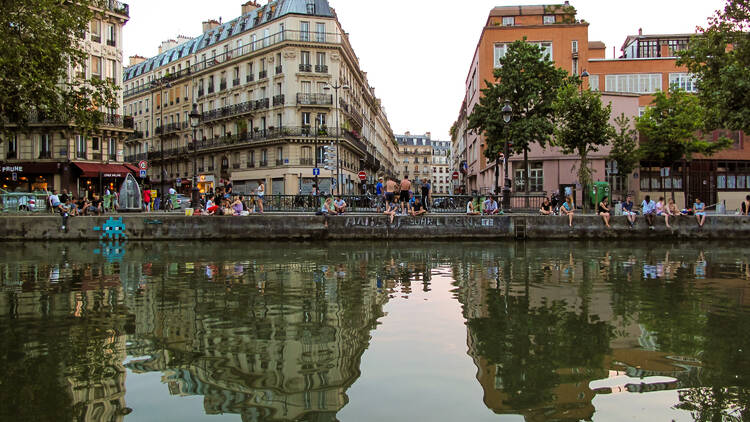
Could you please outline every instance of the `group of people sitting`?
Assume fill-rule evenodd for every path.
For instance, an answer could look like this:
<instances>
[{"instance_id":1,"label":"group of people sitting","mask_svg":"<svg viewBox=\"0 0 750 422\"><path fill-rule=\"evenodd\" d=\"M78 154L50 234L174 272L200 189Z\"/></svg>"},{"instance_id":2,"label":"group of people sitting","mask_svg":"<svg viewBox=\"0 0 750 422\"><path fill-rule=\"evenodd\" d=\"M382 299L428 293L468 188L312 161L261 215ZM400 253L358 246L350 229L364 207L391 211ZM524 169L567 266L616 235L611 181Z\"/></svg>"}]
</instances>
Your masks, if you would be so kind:
<instances>
[{"instance_id":1,"label":"group of people sitting","mask_svg":"<svg viewBox=\"0 0 750 422\"><path fill-rule=\"evenodd\" d=\"M206 215L244 216L248 215L252 212L256 211L253 209L249 209L247 204L243 195L235 195L225 194L218 196L214 194L210 194L206 199L205 210Z\"/></svg>"},{"instance_id":2,"label":"group of people sitting","mask_svg":"<svg viewBox=\"0 0 750 422\"><path fill-rule=\"evenodd\" d=\"M493 195L489 195L480 205L480 201L476 197L473 199L467 202L466 209L466 215L495 215L502 214L498 206L498 204Z\"/></svg>"},{"instance_id":3,"label":"group of people sitting","mask_svg":"<svg viewBox=\"0 0 750 422\"><path fill-rule=\"evenodd\" d=\"M658 202L654 202L647 194L641 205L641 212L646 220L650 230L655 230L654 224L656 217L664 217L667 228L671 229L670 220L674 222L678 217L693 214L698 225L701 229L706 221L706 204L702 202L700 198L696 198L692 210L680 210L672 198L665 202L665 197L660 197ZM622 204L622 211L631 229L634 228L635 222L639 213L634 206L632 195L627 195L626 199ZM607 228L611 228L611 223L612 212L608 197L604 197L597 205L597 213L601 218ZM568 217L569 226L573 227L573 217L576 211L572 196L568 196L565 201L559 208L559 214ZM545 198L539 211L540 215L556 215L556 210L548 198ZM744 203L750 204L750 195ZM750 205L746 207L750 209Z\"/></svg>"}]
</instances>

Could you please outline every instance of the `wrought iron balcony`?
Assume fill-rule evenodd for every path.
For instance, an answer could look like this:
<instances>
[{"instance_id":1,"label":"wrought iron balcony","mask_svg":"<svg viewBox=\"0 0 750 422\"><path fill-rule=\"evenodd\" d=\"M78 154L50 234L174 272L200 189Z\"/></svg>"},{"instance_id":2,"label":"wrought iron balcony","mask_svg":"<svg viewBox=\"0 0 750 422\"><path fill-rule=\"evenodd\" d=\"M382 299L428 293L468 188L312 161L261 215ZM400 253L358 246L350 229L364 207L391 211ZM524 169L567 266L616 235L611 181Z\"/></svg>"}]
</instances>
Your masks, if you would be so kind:
<instances>
[{"instance_id":1,"label":"wrought iron balcony","mask_svg":"<svg viewBox=\"0 0 750 422\"><path fill-rule=\"evenodd\" d=\"M273 106L275 106L284 105L285 101L284 96L282 93L281 95L277 95L273 97Z\"/></svg>"},{"instance_id":2,"label":"wrought iron balcony","mask_svg":"<svg viewBox=\"0 0 750 422\"><path fill-rule=\"evenodd\" d=\"M299 67L299 71L302 72L312 72L312 65L310 64L300 64Z\"/></svg>"},{"instance_id":3,"label":"wrought iron balcony","mask_svg":"<svg viewBox=\"0 0 750 422\"><path fill-rule=\"evenodd\" d=\"M263 167L268 167L268 162L266 161L261 161L260 164L261 169Z\"/></svg>"},{"instance_id":4,"label":"wrought iron balcony","mask_svg":"<svg viewBox=\"0 0 750 422\"><path fill-rule=\"evenodd\" d=\"M214 92L214 86L213 84L209 84L208 88L207 89L207 93L210 94Z\"/></svg>"},{"instance_id":5,"label":"wrought iron balcony","mask_svg":"<svg viewBox=\"0 0 750 422\"><path fill-rule=\"evenodd\" d=\"M246 83L249 83L254 81L254 74L248 74L246 77Z\"/></svg>"},{"instance_id":6,"label":"wrought iron balcony","mask_svg":"<svg viewBox=\"0 0 750 422\"><path fill-rule=\"evenodd\" d=\"M257 108L255 100L224 107L207 112L202 114L202 122L208 122L225 118L248 114L253 110Z\"/></svg>"},{"instance_id":7,"label":"wrought iron balcony","mask_svg":"<svg viewBox=\"0 0 750 422\"><path fill-rule=\"evenodd\" d=\"M281 65L275 67L275 71L277 75L282 73L283 71L283 69Z\"/></svg>"},{"instance_id":8,"label":"wrought iron balcony","mask_svg":"<svg viewBox=\"0 0 750 422\"><path fill-rule=\"evenodd\" d=\"M326 65L316 65L315 68L315 72L320 73L328 73L328 66Z\"/></svg>"},{"instance_id":9,"label":"wrought iron balcony","mask_svg":"<svg viewBox=\"0 0 750 422\"><path fill-rule=\"evenodd\" d=\"M255 101L255 109L265 109L269 107L269 100L270 99L267 98L263 99Z\"/></svg>"},{"instance_id":10,"label":"wrought iron balcony","mask_svg":"<svg viewBox=\"0 0 750 422\"><path fill-rule=\"evenodd\" d=\"M227 86L227 84L226 80L222 80L220 83L219 91L221 91L226 90Z\"/></svg>"},{"instance_id":11,"label":"wrought iron balcony","mask_svg":"<svg viewBox=\"0 0 750 422\"><path fill-rule=\"evenodd\" d=\"M300 165L305 166L312 166L313 164L313 159L311 158L301 158L300 161Z\"/></svg>"},{"instance_id":12,"label":"wrought iron balcony","mask_svg":"<svg viewBox=\"0 0 750 422\"><path fill-rule=\"evenodd\" d=\"M276 162L276 166L280 166L284 165L284 160L282 159L277 159Z\"/></svg>"},{"instance_id":13,"label":"wrought iron balcony","mask_svg":"<svg viewBox=\"0 0 750 422\"><path fill-rule=\"evenodd\" d=\"M301 93L297 93L297 105L332 105L333 101L333 94L319 94Z\"/></svg>"},{"instance_id":14,"label":"wrought iron balcony","mask_svg":"<svg viewBox=\"0 0 750 422\"><path fill-rule=\"evenodd\" d=\"M263 79L267 77L267 71L265 70L263 70L259 72L259 79Z\"/></svg>"},{"instance_id":15,"label":"wrought iron balcony","mask_svg":"<svg viewBox=\"0 0 750 422\"><path fill-rule=\"evenodd\" d=\"M233 87L236 87L240 85L240 78L237 78L233 79Z\"/></svg>"},{"instance_id":16,"label":"wrought iron balcony","mask_svg":"<svg viewBox=\"0 0 750 422\"><path fill-rule=\"evenodd\" d=\"M251 161L246 163L246 168L254 168L255 166L255 165L254 161Z\"/></svg>"}]
</instances>

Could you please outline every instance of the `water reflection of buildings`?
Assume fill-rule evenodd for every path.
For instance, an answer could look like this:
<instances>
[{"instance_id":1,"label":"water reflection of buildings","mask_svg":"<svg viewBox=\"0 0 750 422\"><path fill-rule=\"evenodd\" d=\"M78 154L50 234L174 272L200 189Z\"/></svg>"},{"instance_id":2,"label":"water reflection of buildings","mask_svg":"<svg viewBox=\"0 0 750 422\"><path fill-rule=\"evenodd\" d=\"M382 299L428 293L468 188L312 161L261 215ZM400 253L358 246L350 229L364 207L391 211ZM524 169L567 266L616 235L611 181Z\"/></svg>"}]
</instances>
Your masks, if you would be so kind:
<instances>
[{"instance_id":1,"label":"water reflection of buildings","mask_svg":"<svg viewBox=\"0 0 750 422\"><path fill-rule=\"evenodd\" d=\"M127 366L135 372L160 372L172 395L204 395L204 409L207 414L234 413L242 415L243 420L335 420L335 415L347 402L346 391L359 376L359 361L369 342L369 332L374 328L386 296L377 294L373 279L358 280L350 275L360 269L353 264L315 265L311 263L284 265L268 265L246 262L221 265L187 263L162 273L154 272L142 293L128 298L127 303L138 314L135 337L127 353L136 356L146 356L129 362ZM213 284L204 284L209 274Z\"/></svg>"},{"instance_id":2,"label":"water reflection of buildings","mask_svg":"<svg viewBox=\"0 0 750 422\"><path fill-rule=\"evenodd\" d=\"M640 393L663 390L692 389L705 385L703 364L694 357L702 354L702 337L697 335L680 345L673 337L677 335L690 338L690 333L668 326L684 317L698 327L706 326L691 318L700 318L703 313L748 305L747 262L738 263L742 271L735 266L707 266L703 254L696 251L670 256L669 252L637 252L635 256L614 258L603 251L579 253L563 248L554 254L535 246L528 252L509 247L494 254L475 254L454 267L454 277L458 286L457 295L467 319L467 350L477 367L477 379L484 390L484 404L498 414L523 414L526 421L560 420L565 421L591 420L595 412L593 398L599 394ZM671 309L681 317L658 319L660 309L668 309L663 302L686 302L685 308ZM621 293L614 284L627 279L626 288L634 291ZM673 285L678 277L684 285ZM673 352L686 350L686 356ZM650 294L658 297L644 300Z\"/></svg>"},{"instance_id":3,"label":"water reflection of buildings","mask_svg":"<svg viewBox=\"0 0 750 422\"><path fill-rule=\"evenodd\" d=\"M125 335L133 326L133 318L122 305L123 292L117 279L117 268L107 264L75 264L18 261L0 263L0 314L9 318L0 324L0 342L4 351L0 366L3 378L0 388L6 410L0 412L0 420L42 420L121 421L128 412L125 401L125 369L122 364L125 357ZM39 389L36 395L28 391Z\"/></svg>"}]
</instances>

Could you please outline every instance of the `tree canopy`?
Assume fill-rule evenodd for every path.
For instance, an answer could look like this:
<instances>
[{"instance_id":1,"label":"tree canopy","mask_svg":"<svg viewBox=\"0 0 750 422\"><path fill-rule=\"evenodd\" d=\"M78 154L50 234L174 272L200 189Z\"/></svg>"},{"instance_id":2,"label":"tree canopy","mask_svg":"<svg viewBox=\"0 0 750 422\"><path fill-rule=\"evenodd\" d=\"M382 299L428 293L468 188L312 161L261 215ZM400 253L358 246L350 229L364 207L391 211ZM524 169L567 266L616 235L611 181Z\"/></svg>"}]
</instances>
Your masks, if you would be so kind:
<instances>
[{"instance_id":1,"label":"tree canopy","mask_svg":"<svg viewBox=\"0 0 750 422\"><path fill-rule=\"evenodd\" d=\"M34 116L39 120L51 120L75 124L84 131L92 130L103 120L99 109L117 108L116 85L102 78L85 79L76 77L75 69L87 69L88 55L84 48L83 36L87 30L101 0L78 0L74 2L55 0L5 0L0 15L0 78L3 82L0 86L0 131L6 134L12 130L23 130Z\"/></svg>"},{"instance_id":2,"label":"tree canopy","mask_svg":"<svg viewBox=\"0 0 750 422\"><path fill-rule=\"evenodd\" d=\"M551 59L547 57L538 45L524 41L516 41L509 45L505 56L499 60L499 66L494 71L495 82L485 81L486 87L481 90L482 96L468 118L468 128L477 130L485 136L487 145L485 155L489 158L494 158L503 151L504 142L511 141L510 153L516 154L528 151L531 144L536 143L544 147L554 133L553 113L557 91L566 77L567 72L556 67ZM506 99L512 108L512 116L509 124L504 122L501 110Z\"/></svg>"},{"instance_id":3,"label":"tree canopy","mask_svg":"<svg viewBox=\"0 0 750 422\"><path fill-rule=\"evenodd\" d=\"M710 129L725 128L750 132L750 0L728 0L726 6L709 19L709 27L699 29L699 33L690 40L689 49L679 53L678 65L684 65L696 77L697 95L704 108L706 125Z\"/></svg>"},{"instance_id":4,"label":"tree canopy","mask_svg":"<svg viewBox=\"0 0 750 422\"><path fill-rule=\"evenodd\" d=\"M704 122L705 110L696 96L674 87L668 92L657 92L651 106L647 108L643 116L637 118L637 128L646 139L641 145L643 159L670 165L679 160L684 159L690 160L693 154L711 155L718 151L727 147L732 143L729 139L723 138L715 142L700 138L701 132L704 128Z\"/></svg>"},{"instance_id":5,"label":"tree canopy","mask_svg":"<svg viewBox=\"0 0 750 422\"><path fill-rule=\"evenodd\" d=\"M591 172L588 161L589 154L598 151L600 147L607 145L615 135L614 128L610 125L611 105L603 106L599 92L588 90L579 90L579 78L571 78L558 92L558 96L555 105L557 126L555 130L555 144L561 148L564 154L577 154L581 160L578 171L578 181L585 189L592 181Z\"/></svg>"}]
</instances>

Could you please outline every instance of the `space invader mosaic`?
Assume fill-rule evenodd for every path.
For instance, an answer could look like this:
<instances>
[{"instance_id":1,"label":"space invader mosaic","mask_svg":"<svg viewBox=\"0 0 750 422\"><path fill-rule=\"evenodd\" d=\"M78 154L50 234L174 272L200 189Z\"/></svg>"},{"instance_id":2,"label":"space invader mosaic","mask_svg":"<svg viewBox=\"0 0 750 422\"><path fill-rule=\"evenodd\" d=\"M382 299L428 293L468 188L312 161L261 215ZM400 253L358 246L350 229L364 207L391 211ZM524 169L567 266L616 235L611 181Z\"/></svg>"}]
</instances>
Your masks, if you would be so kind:
<instances>
[{"instance_id":1,"label":"space invader mosaic","mask_svg":"<svg viewBox=\"0 0 750 422\"><path fill-rule=\"evenodd\" d=\"M100 239L104 239L107 238L111 240L127 239L127 236L125 232L125 225L123 221L122 217L115 219L114 217L110 217L101 227L99 226L94 227L94 231L101 231Z\"/></svg>"}]
</instances>

